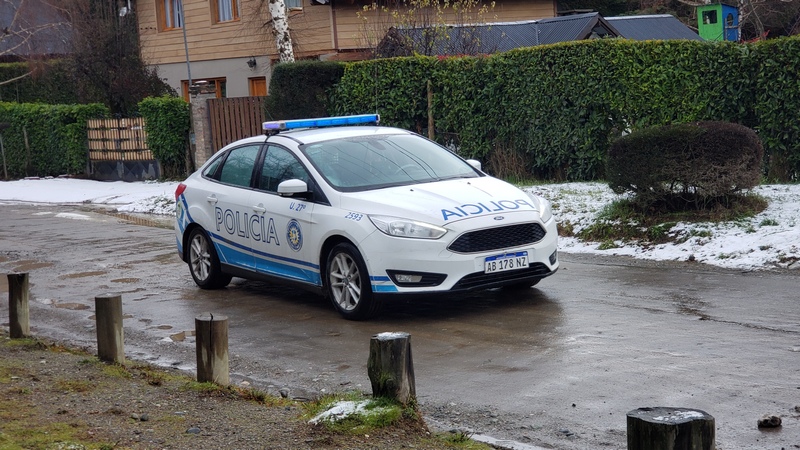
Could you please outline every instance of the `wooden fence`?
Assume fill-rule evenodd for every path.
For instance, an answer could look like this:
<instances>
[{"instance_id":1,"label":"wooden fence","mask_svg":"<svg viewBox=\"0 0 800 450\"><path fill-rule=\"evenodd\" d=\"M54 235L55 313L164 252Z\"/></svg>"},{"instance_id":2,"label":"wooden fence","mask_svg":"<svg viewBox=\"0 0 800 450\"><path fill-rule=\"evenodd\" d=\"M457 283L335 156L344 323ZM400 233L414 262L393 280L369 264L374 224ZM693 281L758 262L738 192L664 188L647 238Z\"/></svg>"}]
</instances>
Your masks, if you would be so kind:
<instances>
[{"instance_id":1,"label":"wooden fence","mask_svg":"<svg viewBox=\"0 0 800 450\"><path fill-rule=\"evenodd\" d=\"M88 121L89 161L145 161L154 159L147 145L143 118L126 118L124 119L93 119Z\"/></svg>"},{"instance_id":2,"label":"wooden fence","mask_svg":"<svg viewBox=\"0 0 800 450\"><path fill-rule=\"evenodd\" d=\"M234 98L217 98L208 100L208 112L210 121L213 151L217 151L226 145L240 139L263 134L262 124L264 120L264 103L267 97L238 97Z\"/></svg>"}]
</instances>

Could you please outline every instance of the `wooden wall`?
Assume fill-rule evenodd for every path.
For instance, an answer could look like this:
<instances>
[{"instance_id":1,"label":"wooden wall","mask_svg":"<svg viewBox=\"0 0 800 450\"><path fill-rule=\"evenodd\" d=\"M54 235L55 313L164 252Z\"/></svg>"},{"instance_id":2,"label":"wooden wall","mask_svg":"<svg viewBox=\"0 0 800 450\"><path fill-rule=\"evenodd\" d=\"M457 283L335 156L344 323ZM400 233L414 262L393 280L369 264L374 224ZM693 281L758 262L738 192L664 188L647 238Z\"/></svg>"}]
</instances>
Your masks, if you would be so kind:
<instances>
[{"instance_id":1,"label":"wooden wall","mask_svg":"<svg viewBox=\"0 0 800 450\"><path fill-rule=\"evenodd\" d=\"M183 0L186 20L186 37L192 62L254 56L277 57L276 47L271 33L262 26L269 21L269 12L257 10L262 0L241 0L240 20L213 25L212 0ZM335 6L313 4L308 0L303 0L303 9L291 10L289 20L295 47L295 55L299 58L334 53L338 50L356 50L369 46L370 35L382 34L385 27L377 17L366 26L356 13L363 10L364 1L332 0ZM139 22L143 58L152 65L186 62L182 28L158 31L157 4L164 0L138 0L135 5ZM483 19L487 22L504 22L539 19L556 16L556 3L552 0L498 0L493 10Z\"/></svg>"}]
</instances>

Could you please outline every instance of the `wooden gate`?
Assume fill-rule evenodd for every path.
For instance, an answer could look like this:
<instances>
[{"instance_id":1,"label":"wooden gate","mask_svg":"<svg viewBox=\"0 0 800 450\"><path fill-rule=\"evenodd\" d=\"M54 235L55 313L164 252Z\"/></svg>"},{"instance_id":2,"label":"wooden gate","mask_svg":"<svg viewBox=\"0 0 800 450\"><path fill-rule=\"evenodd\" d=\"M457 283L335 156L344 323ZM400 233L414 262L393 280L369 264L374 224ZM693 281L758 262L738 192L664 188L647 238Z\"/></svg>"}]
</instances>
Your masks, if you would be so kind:
<instances>
[{"instance_id":1,"label":"wooden gate","mask_svg":"<svg viewBox=\"0 0 800 450\"><path fill-rule=\"evenodd\" d=\"M126 118L124 119L92 119L87 121L89 152L89 166L90 174L96 179L134 181L145 179L154 179L159 177L159 167L147 144L147 137L143 118Z\"/></svg>"},{"instance_id":2,"label":"wooden gate","mask_svg":"<svg viewBox=\"0 0 800 450\"><path fill-rule=\"evenodd\" d=\"M262 124L264 120L264 103L267 97L238 97L234 98L217 98L208 100L208 111L210 122L213 151L217 151L226 145L240 139L263 134Z\"/></svg>"}]
</instances>

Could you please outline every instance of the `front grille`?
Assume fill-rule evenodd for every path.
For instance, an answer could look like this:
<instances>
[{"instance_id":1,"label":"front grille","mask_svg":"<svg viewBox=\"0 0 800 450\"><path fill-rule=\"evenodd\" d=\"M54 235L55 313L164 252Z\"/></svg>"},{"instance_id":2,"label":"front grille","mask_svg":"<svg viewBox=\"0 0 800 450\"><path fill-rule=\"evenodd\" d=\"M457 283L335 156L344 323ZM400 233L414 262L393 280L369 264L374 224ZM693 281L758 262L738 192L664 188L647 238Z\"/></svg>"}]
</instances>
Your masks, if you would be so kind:
<instances>
[{"instance_id":1,"label":"front grille","mask_svg":"<svg viewBox=\"0 0 800 450\"><path fill-rule=\"evenodd\" d=\"M531 244L539 241L545 236L546 232L544 228L538 223L526 223L520 224L479 230L466 233L457 238L448 248L451 251L461 253L473 253L514 247L518 246Z\"/></svg>"},{"instance_id":2,"label":"front grille","mask_svg":"<svg viewBox=\"0 0 800 450\"><path fill-rule=\"evenodd\" d=\"M451 291L460 291L491 288L514 283L527 279L545 278L553 273L544 263L533 263L528 268L512 271L487 274L480 272L473 273L465 276L454 285Z\"/></svg>"}]
</instances>

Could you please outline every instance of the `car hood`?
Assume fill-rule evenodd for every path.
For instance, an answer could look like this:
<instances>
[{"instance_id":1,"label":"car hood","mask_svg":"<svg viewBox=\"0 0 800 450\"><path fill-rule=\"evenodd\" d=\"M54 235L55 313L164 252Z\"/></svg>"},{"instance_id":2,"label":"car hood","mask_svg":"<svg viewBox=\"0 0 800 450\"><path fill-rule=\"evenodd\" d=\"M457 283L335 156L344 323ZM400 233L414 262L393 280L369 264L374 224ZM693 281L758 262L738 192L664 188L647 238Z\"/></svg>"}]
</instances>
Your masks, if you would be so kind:
<instances>
[{"instance_id":1,"label":"car hood","mask_svg":"<svg viewBox=\"0 0 800 450\"><path fill-rule=\"evenodd\" d=\"M376 214L392 216L421 221L442 226L472 218L513 214L521 212L534 213L538 219L539 206L528 194L516 187L501 180L487 176L478 178L460 179L394 187L361 192L343 193L341 197L341 208L367 214Z\"/></svg>"}]
</instances>

